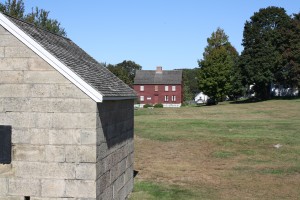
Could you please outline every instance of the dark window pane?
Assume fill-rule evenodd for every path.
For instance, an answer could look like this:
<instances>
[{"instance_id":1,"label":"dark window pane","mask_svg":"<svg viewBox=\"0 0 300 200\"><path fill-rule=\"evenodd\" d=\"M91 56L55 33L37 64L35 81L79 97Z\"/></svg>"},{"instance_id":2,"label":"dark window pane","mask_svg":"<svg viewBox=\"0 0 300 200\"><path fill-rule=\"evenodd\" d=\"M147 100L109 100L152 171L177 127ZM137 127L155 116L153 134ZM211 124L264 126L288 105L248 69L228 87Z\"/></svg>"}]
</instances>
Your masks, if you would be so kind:
<instances>
[{"instance_id":1,"label":"dark window pane","mask_svg":"<svg viewBox=\"0 0 300 200\"><path fill-rule=\"evenodd\" d=\"M12 130L11 126L6 126L0 125L0 163L3 164L10 164L11 162L11 136Z\"/></svg>"}]
</instances>

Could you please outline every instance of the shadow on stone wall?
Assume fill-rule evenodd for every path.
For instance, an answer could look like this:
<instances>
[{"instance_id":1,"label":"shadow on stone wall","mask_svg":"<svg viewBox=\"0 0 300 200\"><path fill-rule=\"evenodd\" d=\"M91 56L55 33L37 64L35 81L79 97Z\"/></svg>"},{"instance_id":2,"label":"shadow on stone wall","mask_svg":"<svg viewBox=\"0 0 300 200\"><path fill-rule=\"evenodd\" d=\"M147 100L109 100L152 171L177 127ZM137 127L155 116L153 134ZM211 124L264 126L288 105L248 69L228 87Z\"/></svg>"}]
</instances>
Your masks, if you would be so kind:
<instances>
[{"instance_id":1,"label":"shadow on stone wall","mask_svg":"<svg viewBox=\"0 0 300 200\"><path fill-rule=\"evenodd\" d=\"M134 109L133 105L134 101L132 100L123 100L121 101L105 101L102 103L97 105L98 107L98 115L97 128L103 131L104 139L107 144L108 148L110 148L127 140L133 140L134 134Z\"/></svg>"}]
</instances>

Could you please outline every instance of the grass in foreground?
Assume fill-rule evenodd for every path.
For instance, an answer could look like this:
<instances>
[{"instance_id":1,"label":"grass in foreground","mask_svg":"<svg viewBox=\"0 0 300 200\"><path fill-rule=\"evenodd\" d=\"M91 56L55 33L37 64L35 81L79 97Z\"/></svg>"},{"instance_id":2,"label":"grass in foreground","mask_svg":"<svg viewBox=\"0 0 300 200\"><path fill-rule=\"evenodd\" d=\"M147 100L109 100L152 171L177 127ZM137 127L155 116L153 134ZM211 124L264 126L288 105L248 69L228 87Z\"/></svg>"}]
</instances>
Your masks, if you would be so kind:
<instances>
[{"instance_id":1,"label":"grass in foreground","mask_svg":"<svg viewBox=\"0 0 300 200\"><path fill-rule=\"evenodd\" d=\"M245 104L232 104L226 103L215 106L191 107L172 109L145 109L137 110L135 114L135 132L136 136L135 143L135 167L139 172L132 199L173 199L174 195L183 199L297 199L300 195L300 99L294 100L276 100ZM274 148L275 144L282 144L281 148Z\"/></svg>"},{"instance_id":2,"label":"grass in foreground","mask_svg":"<svg viewBox=\"0 0 300 200\"><path fill-rule=\"evenodd\" d=\"M170 199L183 200L187 199L194 200L199 200L199 198L204 199L212 198L212 196L207 196L206 197L207 193L201 193L201 191L196 190L192 190L178 186L174 185L167 185L146 181L139 181L135 183L134 193L132 195L130 199L133 200L153 200L157 199L164 200L172 200Z\"/></svg>"}]
</instances>

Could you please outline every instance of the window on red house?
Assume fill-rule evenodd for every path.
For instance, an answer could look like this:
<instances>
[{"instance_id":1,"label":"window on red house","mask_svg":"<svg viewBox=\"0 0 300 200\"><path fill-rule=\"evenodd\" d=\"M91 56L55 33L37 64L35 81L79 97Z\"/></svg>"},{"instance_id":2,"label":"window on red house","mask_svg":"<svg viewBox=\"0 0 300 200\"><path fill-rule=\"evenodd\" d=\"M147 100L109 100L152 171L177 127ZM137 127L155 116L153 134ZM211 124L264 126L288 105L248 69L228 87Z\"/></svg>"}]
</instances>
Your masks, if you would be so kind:
<instances>
[{"instance_id":1,"label":"window on red house","mask_svg":"<svg viewBox=\"0 0 300 200\"><path fill-rule=\"evenodd\" d=\"M140 96L140 101L144 101L144 96Z\"/></svg>"},{"instance_id":2,"label":"window on red house","mask_svg":"<svg viewBox=\"0 0 300 200\"><path fill-rule=\"evenodd\" d=\"M140 91L144 91L144 86L140 86Z\"/></svg>"},{"instance_id":3,"label":"window on red house","mask_svg":"<svg viewBox=\"0 0 300 200\"><path fill-rule=\"evenodd\" d=\"M158 85L155 85L155 90L157 93L158 89Z\"/></svg>"},{"instance_id":4,"label":"window on red house","mask_svg":"<svg viewBox=\"0 0 300 200\"><path fill-rule=\"evenodd\" d=\"M176 96L172 96L172 102L175 102L176 100Z\"/></svg>"},{"instance_id":5,"label":"window on red house","mask_svg":"<svg viewBox=\"0 0 300 200\"><path fill-rule=\"evenodd\" d=\"M168 96L166 94L165 98L165 102L168 102Z\"/></svg>"},{"instance_id":6,"label":"window on red house","mask_svg":"<svg viewBox=\"0 0 300 200\"><path fill-rule=\"evenodd\" d=\"M169 91L169 86L165 86L165 91Z\"/></svg>"},{"instance_id":7,"label":"window on red house","mask_svg":"<svg viewBox=\"0 0 300 200\"><path fill-rule=\"evenodd\" d=\"M172 91L176 91L176 86L172 86Z\"/></svg>"}]
</instances>

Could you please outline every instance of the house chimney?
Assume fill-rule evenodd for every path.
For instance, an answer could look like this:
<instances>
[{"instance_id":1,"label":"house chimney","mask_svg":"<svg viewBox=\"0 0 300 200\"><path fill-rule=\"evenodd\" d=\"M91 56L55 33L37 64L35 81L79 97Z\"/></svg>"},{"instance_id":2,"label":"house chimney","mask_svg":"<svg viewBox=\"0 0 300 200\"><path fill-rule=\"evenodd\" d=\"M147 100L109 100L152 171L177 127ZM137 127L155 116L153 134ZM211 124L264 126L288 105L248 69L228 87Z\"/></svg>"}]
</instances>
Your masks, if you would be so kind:
<instances>
[{"instance_id":1,"label":"house chimney","mask_svg":"<svg viewBox=\"0 0 300 200\"><path fill-rule=\"evenodd\" d=\"M156 69L156 73L162 73L162 67L161 66L157 66Z\"/></svg>"}]
</instances>

